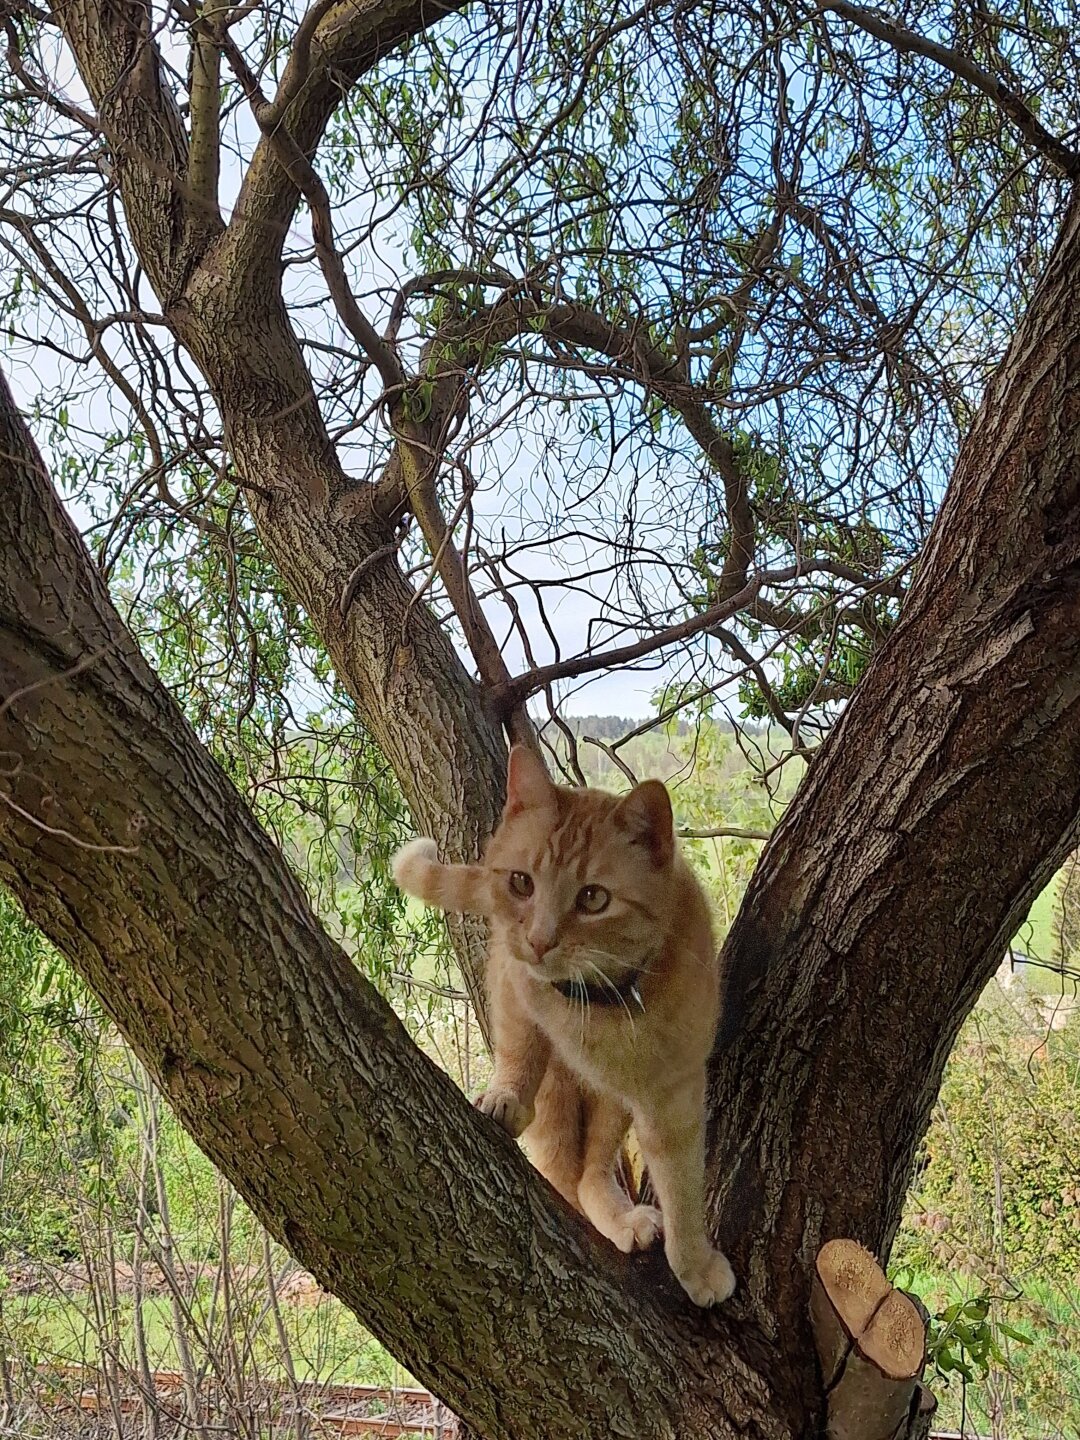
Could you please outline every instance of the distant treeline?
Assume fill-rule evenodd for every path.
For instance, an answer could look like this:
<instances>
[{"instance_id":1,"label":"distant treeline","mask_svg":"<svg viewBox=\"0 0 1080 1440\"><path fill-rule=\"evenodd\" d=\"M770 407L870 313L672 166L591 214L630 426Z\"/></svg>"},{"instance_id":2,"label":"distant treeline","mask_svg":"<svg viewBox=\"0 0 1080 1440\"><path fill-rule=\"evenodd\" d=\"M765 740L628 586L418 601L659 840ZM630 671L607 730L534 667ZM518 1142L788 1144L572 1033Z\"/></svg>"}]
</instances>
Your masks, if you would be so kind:
<instances>
[{"instance_id":1,"label":"distant treeline","mask_svg":"<svg viewBox=\"0 0 1080 1440\"><path fill-rule=\"evenodd\" d=\"M586 735L608 742L614 741L650 723L657 723L655 717L635 718L608 715L566 716L562 722L578 739ZM700 722L694 718L690 720L680 717L665 727L669 734L683 738L693 733ZM731 733L736 728L727 717L720 715L710 716L709 723L722 733ZM767 727L752 721L741 723L740 728L748 733L757 733ZM552 721L548 721L541 728L550 740L554 738L549 732L558 730Z\"/></svg>"}]
</instances>

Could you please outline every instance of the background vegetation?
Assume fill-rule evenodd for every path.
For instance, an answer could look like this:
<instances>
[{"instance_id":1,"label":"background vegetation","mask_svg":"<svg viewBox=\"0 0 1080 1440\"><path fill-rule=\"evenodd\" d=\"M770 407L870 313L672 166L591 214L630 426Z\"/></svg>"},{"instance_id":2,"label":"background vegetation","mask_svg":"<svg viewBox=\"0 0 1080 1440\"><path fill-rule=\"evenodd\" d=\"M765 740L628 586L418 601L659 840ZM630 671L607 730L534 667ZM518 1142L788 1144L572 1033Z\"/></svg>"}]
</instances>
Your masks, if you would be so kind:
<instances>
[{"instance_id":1,"label":"background vegetation","mask_svg":"<svg viewBox=\"0 0 1080 1440\"><path fill-rule=\"evenodd\" d=\"M235 1435L256 1435L271 1384L296 1390L286 1424L303 1434L315 1392L305 1382L405 1384L409 1379L338 1301L324 1294L269 1240L161 1105L147 1078L66 966L0 895L0 1380L5 1424L23 1434L60 1433L51 1405L88 1382L64 1366L99 1365L102 1409L94 1423L107 1429L135 1423L120 1407L120 1372L177 1371L180 1390L217 1396L213 1422ZM1080 1060L1075 865L1069 863L1043 895L1004 966L971 1017L951 1061L894 1254L895 1277L922 1297L935 1318L931 1336L942 1427L1013 1437L1080 1434ZM240 777L283 843L324 917L393 1001L418 1040L469 1092L482 1086L486 1060L439 921L404 904L388 880L387 861L406 824L396 791L364 744L326 746L317 722ZM570 723L576 764L590 781L618 787L631 774L663 774L672 787L687 849L709 882L721 931L730 925L760 845L798 784L795 765L772 771L770 730L682 716L638 735L632 722L593 716ZM748 834L701 834L709 826Z\"/></svg>"}]
</instances>

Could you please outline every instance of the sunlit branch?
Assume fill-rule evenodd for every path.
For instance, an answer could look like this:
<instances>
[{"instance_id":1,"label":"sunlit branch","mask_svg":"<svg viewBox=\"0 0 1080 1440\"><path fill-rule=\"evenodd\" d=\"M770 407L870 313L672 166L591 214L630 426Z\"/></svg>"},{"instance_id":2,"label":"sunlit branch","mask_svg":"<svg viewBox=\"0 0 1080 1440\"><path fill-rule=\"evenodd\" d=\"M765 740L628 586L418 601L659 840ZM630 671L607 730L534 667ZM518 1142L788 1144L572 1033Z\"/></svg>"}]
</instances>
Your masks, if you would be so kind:
<instances>
[{"instance_id":1,"label":"sunlit branch","mask_svg":"<svg viewBox=\"0 0 1080 1440\"><path fill-rule=\"evenodd\" d=\"M214 35L203 22L197 21L193 27L191 47L190 116L190 148L188 162L188 181L193 195L203 202L211 212L218 213L218 194L220 163L220 47Z\"/></svg>"},{"instance_id":2,"label":"sunlit branch","mask_svg":"<svg viewBox=\"0 0 1080 1440\"><path fill-rule=\"evenodd\" d=\"M383 0L370 5L317 2L300 23L280 90L268 111L271 128L286 115L290 135L303 158L313 154L335 109L340 105L345 90L398 46L465 6L465 0ZM234 215L234 239L243 258L269 274L278 262L298 196L304 193L302 170L282 166L273 137L265 131L244 177Z\"/></svg>"},{"instance_id":3,"label":"sunlit branch","mask_svg":"<svg viewBox=\"0 0 1080 1440\"><path fill-rule=\"evenodd\" d=\"M677 833L681 839L695 839L734 838L755 841L767 841L771 836L771 832L752 828L733 826L719 826L707 828L679 827Z\"/></svg>"}]
</instances>

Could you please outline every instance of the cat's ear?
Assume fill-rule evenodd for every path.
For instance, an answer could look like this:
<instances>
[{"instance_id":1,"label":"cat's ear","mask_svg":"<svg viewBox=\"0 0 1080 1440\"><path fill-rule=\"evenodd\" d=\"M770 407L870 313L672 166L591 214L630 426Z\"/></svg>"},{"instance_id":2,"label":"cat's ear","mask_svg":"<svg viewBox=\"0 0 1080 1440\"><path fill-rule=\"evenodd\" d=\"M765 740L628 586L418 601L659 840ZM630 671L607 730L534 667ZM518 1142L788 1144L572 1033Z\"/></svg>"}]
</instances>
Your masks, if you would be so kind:
<instances>
[{"instance_id":1,"label":"cat's ear","mask_svg":"<svg viewBox=\"0 0 1080 1440\"><path fill-rule=\"evenodd\" d=\"M669 794L661 781L653 779L645 781L634 788L618 806L614 813L615 822L627 833L632 843L639 844L646 848L655 867L659 869L669 864L673 856L675 843L673 814Z\"/></svg>"},{"instance_id":2,"label":"cat's ear","mask_svg":"<svg viewBox=\"0 0 1080 1440\"><path fill-rule=\"evenodd\" d=\"M554 790L541 759L528 747L518 744L511 748L508 768L506 805L503 812L504 818L528 810L551 806Z\"/></svg>"}]
</instances>

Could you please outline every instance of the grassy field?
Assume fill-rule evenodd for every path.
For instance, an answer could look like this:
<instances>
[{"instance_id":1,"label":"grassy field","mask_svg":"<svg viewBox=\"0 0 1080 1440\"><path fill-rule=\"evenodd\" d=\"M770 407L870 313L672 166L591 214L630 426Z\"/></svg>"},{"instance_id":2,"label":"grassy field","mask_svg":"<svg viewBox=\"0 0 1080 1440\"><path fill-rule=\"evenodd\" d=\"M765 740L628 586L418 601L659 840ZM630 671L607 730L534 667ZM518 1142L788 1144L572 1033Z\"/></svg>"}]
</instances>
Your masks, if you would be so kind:
<instances>
[{"instance_id":1,"label":"grassy field","mask_svg":"<svg viewBox=\"0 0 1080 1440\"><path fill-rule=\"evenodd\" d=\"M988 1435L994 1414L1008 1413L1008 1437L1074 1436L1073 1418L1080 1412L1080 1358L1073 1340L1080 1320L1080 1285L1063 1291L1033 1283L1022 1297L998 1298L991 1316L1031 1338L1026 1345L995 1331L1005 1364L969 1382L957 1373L941 1374L930 1368L927 1379L940 1402L935 1427ZM416 1383L336 1300L324 1296L316 1302L282 1307L296 1379L326 1383L353 1383L406 1386ZM91 1301L37 1296L10 1297L4 1308L3 1326L8 1349L44 1365L99 1364L100 1350ZM288 1377L271 1324L254 1329L249 1322L233 1326L231 1345L250 1380L283 1381ZM169 1298L156 1296L143 1302L143 1322L152 1369L180 1369ZM896 1281L920 1296L932 1314L941 1314L949 1304L980 1293L973 1280L921 1271L896 1275ZM132 1300L123 1296L112 1318L122 1363L135 1368ZM220 1315L216 1340L207 1326L207 1295L194 1302L194 1329L200 1355L221 1359Z\"/></svg>"},{"instance_id":2,"label":"grassy field","mask_svg":"<svg viewBox=\"0 0 1080 1440\"><path fill-rule=\"evenodd\" d=\"M324 1296L300 1304L282 1303L281 1312L296 1380L405 1386L416 1383L339 1301ZM90 1297L30 1296L9 1297L4 1305L2 1330L7 1352L42 1365L99 1365L101 1358L100 1321ZM286 1380L287 1370L273 1322L263 1305L245 1305L230 1327L229 1349L240 1356L243 1370L252 1378ZM178 1371L181 1361L170 1297L156 1296L143 1300L142 1321L150 1367L155 1370ZM189 1344L205 1366L205 1357L212 1357L211 1368L227 1368L221 1310L214 1316L208 1290L193 1299L187 1324ZM136 1369L134 1304L130 1296L122 1296L109 1314L108 1330L117 1341L116 1353L122 1365Z\"/></svg>"}]
</instances>

